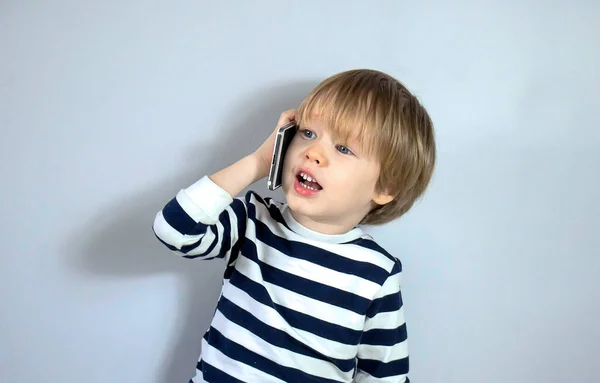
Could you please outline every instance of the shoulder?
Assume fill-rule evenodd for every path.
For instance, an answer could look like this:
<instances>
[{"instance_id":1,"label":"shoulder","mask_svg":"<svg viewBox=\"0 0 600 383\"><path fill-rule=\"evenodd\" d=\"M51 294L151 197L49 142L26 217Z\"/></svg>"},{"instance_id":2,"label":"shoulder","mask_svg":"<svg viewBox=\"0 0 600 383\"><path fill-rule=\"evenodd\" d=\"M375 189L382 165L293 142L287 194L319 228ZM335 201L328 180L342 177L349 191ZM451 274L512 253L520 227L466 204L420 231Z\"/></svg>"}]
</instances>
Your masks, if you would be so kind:
<instances>
[{"instance_id":1,"label":"shoulder","mask_svg":"<svg viewBox=\"0 0 600 383\"><path fill-rule=\"evenodd\" d=\"M248 190L244 195L243 199L249 203L255 204L259 204L267 207L274 206L280 208L283 204L283 203L274 199L270 197L265 197L253 190Z\"/></svg>"},{"instance_id":2,"label":"shoulder","mask_svg":"<svg viewBox=\"0 0 600 383\"><path fill-rule=\"evenodd\" d=\"M279 222L283 222L281 211L283 203L270 197L265 197L252 190L249 190L244 194L243 199L244 203L247 205L250 218L264 221L269 219L274 220Z\"/></svg>"},{"instance_id":3,"label":"shoulder","mask_svg":"<svg viewBox=\"0 0 600 383\"><path fill-rule=\"evenodd\" d=\"M360 251L367 255L371 263L374 263L385 271L382 275L382 282L390 276L402 272L402 264L399 258L391 254L371 237L370 235L366 234L350 243L360 249Z\"/></svg>"}]
</instances>

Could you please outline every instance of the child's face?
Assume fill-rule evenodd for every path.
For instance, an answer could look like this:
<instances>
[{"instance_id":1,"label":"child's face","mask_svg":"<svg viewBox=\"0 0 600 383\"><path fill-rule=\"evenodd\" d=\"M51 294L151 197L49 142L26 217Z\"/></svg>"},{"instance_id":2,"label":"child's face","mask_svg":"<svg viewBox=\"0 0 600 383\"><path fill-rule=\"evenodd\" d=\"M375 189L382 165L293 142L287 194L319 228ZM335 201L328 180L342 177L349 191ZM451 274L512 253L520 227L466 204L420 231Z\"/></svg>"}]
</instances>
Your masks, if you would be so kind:
<instances>
[{"instance_id":1,"label":"child's face","mask_svg":"<svg viewBox=\"0 0 600 383\"><path fill-rule=\"evenodd\" d=\"M300 127L286 154L283 173L283 188L291 213L298 222L312 230L327 234L338 234L345 233L359 223L373 207L373 203L388 203L392 198L382 193L378 193L375 188L379 173L379 166L376 160L361 153L357 142L342 143L334 141L327 128L316 120L305 126Z\"/></svg>"}]
</instances>

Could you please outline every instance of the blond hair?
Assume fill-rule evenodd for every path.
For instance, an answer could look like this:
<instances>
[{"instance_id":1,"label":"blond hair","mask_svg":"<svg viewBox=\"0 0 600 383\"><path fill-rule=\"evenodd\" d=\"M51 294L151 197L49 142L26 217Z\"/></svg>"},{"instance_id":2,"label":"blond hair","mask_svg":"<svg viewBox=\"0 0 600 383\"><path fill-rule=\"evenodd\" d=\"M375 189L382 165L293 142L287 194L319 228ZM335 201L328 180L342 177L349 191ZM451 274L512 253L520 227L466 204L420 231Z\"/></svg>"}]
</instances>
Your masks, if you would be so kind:
<instances>
[{"instance_id":1,"label":"blond hair","mask_svg":"<svg viewBox=\"0 0 600 383\"><path fill-rule=\"evenodd\" d=\"M405 214L422 195L430 181L435 165L436 153L433 124L426 110L417 99L405 86L393 77L380 71L365 69L357 69L343 72L330 77L321 82L304 100L298 109L297 120L300 126L307 124L316 117L329 128L334 139L346 142L353 140L360 143L363 153L377 160L380 167L380 173L376 186L377 190L394 196L394 200L384 205L376 206L362 219L361 224L379 225L388 222Z\"/></svg>"}]
</instances>

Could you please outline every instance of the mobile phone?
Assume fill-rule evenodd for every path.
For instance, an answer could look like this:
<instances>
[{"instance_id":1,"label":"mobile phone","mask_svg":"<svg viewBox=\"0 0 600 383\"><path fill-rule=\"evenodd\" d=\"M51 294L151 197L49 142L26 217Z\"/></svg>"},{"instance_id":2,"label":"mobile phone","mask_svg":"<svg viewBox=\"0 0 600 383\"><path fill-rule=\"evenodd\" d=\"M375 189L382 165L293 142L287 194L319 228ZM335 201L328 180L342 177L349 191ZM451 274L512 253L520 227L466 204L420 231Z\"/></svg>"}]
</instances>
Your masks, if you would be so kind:
<instances>
[{"instance_id":1,"label":"mobile phone","mask_svg":"<svg viewBox=\"0 0 600 383\"><path fill-rule=\"evenodd\" d=\"M267 182L268 189L273 191L277 189L281 186L282 182L283 163L285 158L285 154L292 140L296 133L297 127L296 122L292 122L285 125L278 129L275 141L273 155L270 167L269 176Z\"/></svg>"}]
</instances>

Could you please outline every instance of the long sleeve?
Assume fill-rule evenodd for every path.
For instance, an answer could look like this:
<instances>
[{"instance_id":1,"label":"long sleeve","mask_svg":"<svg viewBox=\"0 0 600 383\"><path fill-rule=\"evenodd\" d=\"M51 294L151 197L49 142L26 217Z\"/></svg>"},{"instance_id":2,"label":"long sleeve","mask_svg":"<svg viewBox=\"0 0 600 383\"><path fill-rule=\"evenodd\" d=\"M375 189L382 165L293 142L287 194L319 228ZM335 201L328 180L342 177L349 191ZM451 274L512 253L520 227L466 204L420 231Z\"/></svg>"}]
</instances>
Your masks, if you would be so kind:
<instances>
[{"instance_id":1,"label":"long sleeve","mask_svg":"<svg viewBox=\"0 0 600 383\"><path fill-rule=\"evenodd\" d=\"M363 383L382 382L409 383L408 373L409 369L409 364L406 327L401 290L401 263L397 260L395 265L373 301L368 312L358 353L358 371L354 382Z\"/></svg>"},{"instance_id":2,"label":"long sleeve","mask_svg":"<svg viewBox=\"0 0 600 383\"><path fill-rule=\"evenodd\" d=\"M153 230L157 238L166 246L173 251L187 258L211 259L216 257L223 258L228 262L233 250L239 245L240 239L244 237L247 214L245 202L241 199L234 199L224 190L216 185L209 177L205 176L187 188L180 190L174 198L166 204L164 208L157 213L153 225Z\"/></svg>"}]
</instances>

